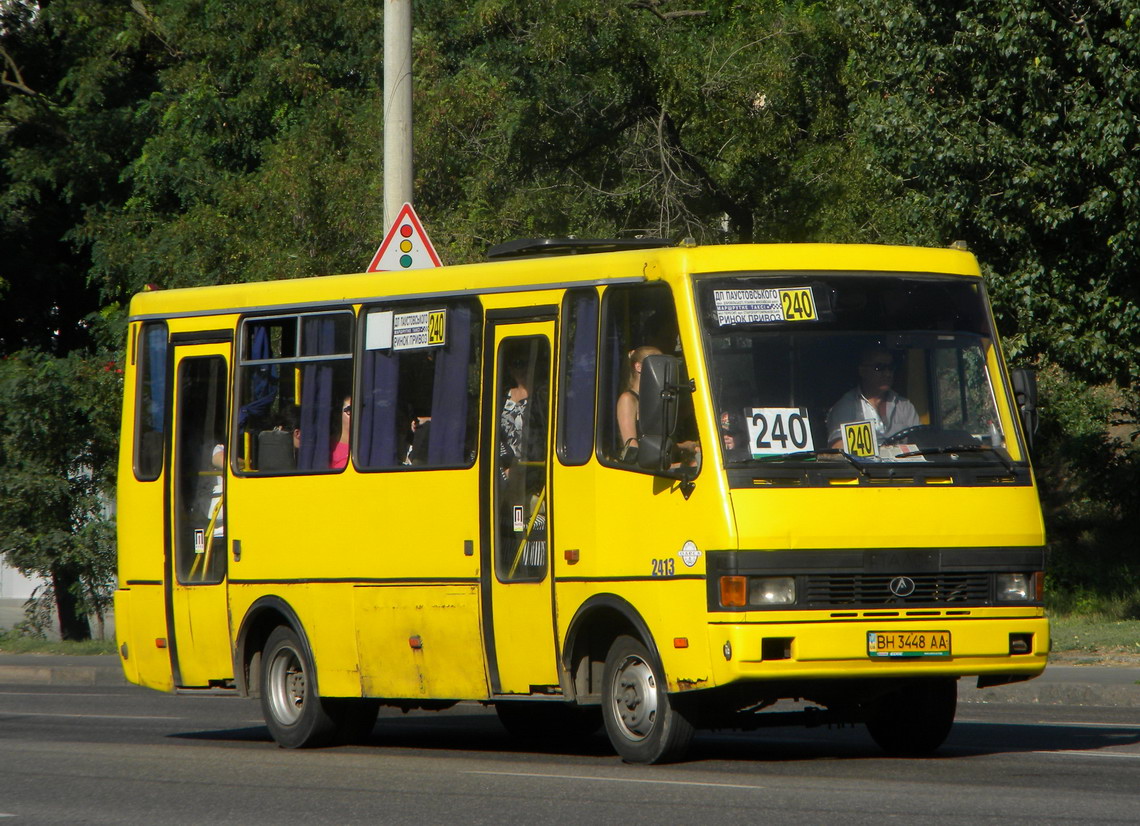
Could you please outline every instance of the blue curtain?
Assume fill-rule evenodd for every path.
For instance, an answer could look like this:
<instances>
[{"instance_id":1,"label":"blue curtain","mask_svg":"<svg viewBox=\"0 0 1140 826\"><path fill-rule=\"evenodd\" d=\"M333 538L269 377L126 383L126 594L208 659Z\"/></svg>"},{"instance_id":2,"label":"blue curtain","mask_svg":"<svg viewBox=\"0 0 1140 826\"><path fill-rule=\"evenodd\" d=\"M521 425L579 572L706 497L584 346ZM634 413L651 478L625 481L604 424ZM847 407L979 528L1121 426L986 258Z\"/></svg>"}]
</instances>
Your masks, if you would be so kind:
<instances>
[{"instance_id":1,"label":"blue curtain","mask_svg":"<svg viewBox=\"0 0 1140 826\"><path fill-rule=\"evenodd\" d=\"M278 365L258 365L253 369L249 390L251 400L240 408L238 425L240 429L244 429L249 420L261 417L271 410L277 395L279 369ZM270 343L268 326L263 323L254 325L249 358L255 360L271 358Z\"/></svg>"},{"instance_id":2,"label":"blue curtain","mask_svg":"<svg viewBox=\"0 0 1140 826\"><path fill-rule=\"evenodd\" d=\"M597 334L598 330L597 295L593 290L571 295L568 317L574 322L568 346L566 388L564 396L563 425L563 457L569 463L585 463L592 452L593 440L595 379L597 367Z\"/></svg>"},{"instance_id":3,"label":"blue curtain","mask_svg":"<svg viewBox=\"0 0 1140 826\"><path fill-rule=\"evenodd\" d=\"M464 453L468 415L468 370L471 359L471 307L458 305L448 309L447 345L437 356L433 388L431 434L428 449L428 465L465 465Z\"/></svg>"},{"instance_id":4,"label":"blue curtain","mask_svg":"<svg viewBox=\"0 0 1140 826\"><path fill-rule=\"evenodd\" d=\"M303 367L300 417L301 441L298 459L298 468L302 470L313 470L326 469L329 465L331 438L331 424L330 413L333 409L333 368L331 364L307 363ZM302 355L327 355L335 352L335 324L333 318L304 318L302 334Z\"/></svg>"},{"instance_id":5,"label":"blue curtain","mask_svg":"<svg viewBox=\"0 0 1140 826\"><path fill-rule=\"evenodd\" d=\"M146 325L144 346L145 350L144 359L146 371L146 380L149 386L149 397L146 401L148 407L149 425L152 430L162 432L164 425L166 396L165 383L167 372L167 332L166 325L162 323Z\"/></svg>"},{"instance_id":6,"label":"blue curtain","mask_svg":"<svg viewBox=\"0 0 1140 826\"><path fill-rule=\"evenodd\" d=\"M359 454L369 467L390 467L400 464L403 458L397 455L399 428L398 405L399 354L395 352L370 350L364 353L364 390L360 408L361 417L359 434L361 441Z\"/></svg>"}]
</instances>

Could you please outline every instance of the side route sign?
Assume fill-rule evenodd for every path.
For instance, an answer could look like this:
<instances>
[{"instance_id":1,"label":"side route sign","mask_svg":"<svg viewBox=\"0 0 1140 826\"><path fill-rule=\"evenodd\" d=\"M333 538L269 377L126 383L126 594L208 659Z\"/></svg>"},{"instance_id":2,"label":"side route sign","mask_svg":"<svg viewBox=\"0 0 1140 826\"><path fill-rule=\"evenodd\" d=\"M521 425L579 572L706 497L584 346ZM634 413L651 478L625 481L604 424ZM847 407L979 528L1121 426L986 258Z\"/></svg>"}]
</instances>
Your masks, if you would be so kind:
<instances>
[{"instance_id":1,"label":"side route sign","mask_svg":"<svg viewBox=\"0 0 1140 826\"><path fill-rule=\"evenodd\" d=\"M432 268L443 266L411 204L406 202L401 208L366 271L371 272Z\"/></svg>"}]
</instances>

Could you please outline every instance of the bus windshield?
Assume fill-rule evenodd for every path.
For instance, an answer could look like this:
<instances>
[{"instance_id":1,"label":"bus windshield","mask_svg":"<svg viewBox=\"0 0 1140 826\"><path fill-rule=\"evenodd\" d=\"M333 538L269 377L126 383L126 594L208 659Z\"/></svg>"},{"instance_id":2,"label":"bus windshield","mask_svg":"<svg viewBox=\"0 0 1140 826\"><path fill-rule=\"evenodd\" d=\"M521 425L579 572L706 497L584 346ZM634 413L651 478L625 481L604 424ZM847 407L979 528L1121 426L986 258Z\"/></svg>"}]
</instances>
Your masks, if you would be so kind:
<instances>
[{"instance_id":1,"label":"bus windshield","mask_svg":"<svg viewBox=\"0 0 1140 826\"><path fill-rule=\"evenodd\" d=\"M918 274L741 274L700 276L696 286L709 359L708 366L724 461L729 466L761 463L830 460L865 467L911 462L962 467L990 464L1012 468L1011 452L1019 461L1025 452L1011 443L1017 436L1001 421L994 393L999 363L982 283L976 278Z\"/></svg>"}]
</instances>

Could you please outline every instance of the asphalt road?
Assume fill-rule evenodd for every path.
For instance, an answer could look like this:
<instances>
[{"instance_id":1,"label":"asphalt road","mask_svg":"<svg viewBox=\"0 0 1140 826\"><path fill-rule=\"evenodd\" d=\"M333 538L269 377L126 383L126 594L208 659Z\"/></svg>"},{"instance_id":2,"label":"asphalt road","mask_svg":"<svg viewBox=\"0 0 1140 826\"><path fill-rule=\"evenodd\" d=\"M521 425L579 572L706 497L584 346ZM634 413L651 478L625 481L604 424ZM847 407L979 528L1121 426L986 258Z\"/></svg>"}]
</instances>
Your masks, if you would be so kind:
<instances>
[{"instance_id":1,"label":"asphalt road","mask_svg":"<svg viewBox=\"0 0 1140 826\"><path fill-rule=\"evenodd\" d=\"M165 695L126 685L0 684L0 820L18 824L103 823L462 823L845 823L1135 823L1140 821L1140 707L1027 703L1009 700L960 704L958 722L938 757L922 760L885 759L861 727L837 729L772 729L750 734L708 733L699 735L688 763L655 767L624 765L600 735L576 747L538 747L509 738L492 712L470 703L442 713L384 712L367 745L312 751L284 751L270 742L256 702L222 697ZM1117 670L1114 683L1127 687L1127 682Z\"/></svg>"}]
</instances>

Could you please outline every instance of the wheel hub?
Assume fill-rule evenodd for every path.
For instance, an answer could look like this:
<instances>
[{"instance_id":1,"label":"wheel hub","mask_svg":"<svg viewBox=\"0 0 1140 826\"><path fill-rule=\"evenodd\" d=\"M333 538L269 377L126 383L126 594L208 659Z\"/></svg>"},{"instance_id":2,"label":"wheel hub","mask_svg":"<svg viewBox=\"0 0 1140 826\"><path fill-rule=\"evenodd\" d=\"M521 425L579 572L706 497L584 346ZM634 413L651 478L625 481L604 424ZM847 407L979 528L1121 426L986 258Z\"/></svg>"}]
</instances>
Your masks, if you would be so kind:
<instances>
[{"instance_id":1,"label":"wheel hub","mask_svg":"<svg viewBox=\"0 0 1140 826\"><path fill-rule=\"evenodd\" d=\"M635 740L643 739L652 732L656 717L657 705L657 696L656 683L652 670L647 663L639 658L629 657L616 673L615 678L618 690L614 692L614 709L626 736Z\"/></svg>"}]
</instances>

